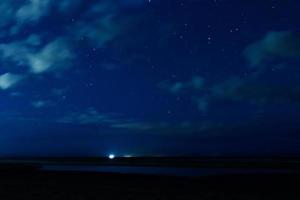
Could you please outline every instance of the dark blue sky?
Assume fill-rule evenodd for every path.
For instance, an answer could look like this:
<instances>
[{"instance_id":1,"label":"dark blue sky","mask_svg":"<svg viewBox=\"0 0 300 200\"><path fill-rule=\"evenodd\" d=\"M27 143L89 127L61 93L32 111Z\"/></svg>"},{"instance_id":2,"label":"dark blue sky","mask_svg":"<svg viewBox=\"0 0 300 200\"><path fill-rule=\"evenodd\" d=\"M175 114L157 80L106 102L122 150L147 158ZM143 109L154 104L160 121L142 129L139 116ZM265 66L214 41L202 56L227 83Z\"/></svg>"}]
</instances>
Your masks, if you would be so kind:
<instances>
[{"instance_id":1,"label":"dark blue sky","mask_svg":"<svg viewBox=\"0 0 300 200\"><path fill-rule=\"evenodd\" d=\"M202 155L212 156L233 155L298 155L300 151L300 85L300 34L299 30L300 4L297 0L282 1L278 0L255 1L223 0L94 0L90 1L76 0L20 0L16 1L2 0L0 4L0 137L0 156L99 156L114 153L118 155Z\"/></svg>"}]
</instances>

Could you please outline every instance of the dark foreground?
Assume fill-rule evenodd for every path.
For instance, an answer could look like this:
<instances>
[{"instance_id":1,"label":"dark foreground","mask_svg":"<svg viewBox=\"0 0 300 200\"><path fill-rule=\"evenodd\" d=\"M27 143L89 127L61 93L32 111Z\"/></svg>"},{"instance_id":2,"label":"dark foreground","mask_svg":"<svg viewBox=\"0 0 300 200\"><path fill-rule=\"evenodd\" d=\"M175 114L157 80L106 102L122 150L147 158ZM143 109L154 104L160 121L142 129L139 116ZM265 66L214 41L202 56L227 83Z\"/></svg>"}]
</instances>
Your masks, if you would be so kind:
<instances>
[{"instance_id":1,"label":"dark foreground","mask_svg":"<svg viewBox=\"0 0 300 200\"><path fill-rule=\"evenodd\" d=\"M68 200L99 199L120 199L124 200L135 199L143 200L152 199L158 200L161 199L184 199L182 200L195 199L211 200L220 199L241 199L245 200L274 199L281 199L285 200L292 199L300 199L300 176L291 174L249 175L229 175L200 177L196 178L159 176L133 175L90 173L68 172L46 172L25 170L23 171L6 171L0 171L0 199L6 200L15 199L64 199Z\"/></svg>"}]
</instances>

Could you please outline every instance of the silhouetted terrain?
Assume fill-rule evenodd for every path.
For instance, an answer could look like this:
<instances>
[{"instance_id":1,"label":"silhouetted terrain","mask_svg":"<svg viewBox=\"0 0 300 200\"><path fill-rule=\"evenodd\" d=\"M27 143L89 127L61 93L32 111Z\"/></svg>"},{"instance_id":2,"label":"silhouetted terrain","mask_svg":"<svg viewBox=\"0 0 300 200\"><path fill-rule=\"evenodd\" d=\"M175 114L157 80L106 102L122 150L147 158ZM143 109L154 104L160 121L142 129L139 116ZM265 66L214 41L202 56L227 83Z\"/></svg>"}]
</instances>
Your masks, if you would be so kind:
<instances>
[{"instance_id":1,"label":"silhouetted terrain","mask_svg":"<svg viewBox=\"0 0 300 200\"><path fill-rule=\"evenodd\" d=\"M72 199L76 200L87 199L120 199L124 200L128 199L184 199L182 200L195 199L211 200L218 199L249 199L253 200L266 199L300 199L300 193L299 187L300 183L300 176L292 175L234 175L212 176L193 178L158 176L109 174L93 173L57 172L44 172L25 169L23 170L11 171L7 170L0 173L0 199L6 200L13 199Z\"/></svg>"}]
</instances>

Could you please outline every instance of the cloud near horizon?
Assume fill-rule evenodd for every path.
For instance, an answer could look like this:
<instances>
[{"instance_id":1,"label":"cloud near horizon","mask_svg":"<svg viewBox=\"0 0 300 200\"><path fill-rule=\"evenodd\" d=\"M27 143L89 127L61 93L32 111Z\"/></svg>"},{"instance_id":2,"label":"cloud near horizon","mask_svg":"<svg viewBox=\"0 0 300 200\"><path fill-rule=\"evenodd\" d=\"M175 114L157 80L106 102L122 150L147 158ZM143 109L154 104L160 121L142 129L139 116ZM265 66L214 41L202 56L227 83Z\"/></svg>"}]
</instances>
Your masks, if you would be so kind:
<instances>
[{"instance_id":1,"label":"cloud near horizon","mask_svg":"<svg viewBox=\"0 0 300 200\"><path fill-rule=\"evenodd\" d=\"M92 124L97 125L101 125L116 129L142 130L148 130L154 128L154 126L149 123L143 122L141 122L137 120L132 120L126 119L122 117L119 115L111 113L102 113L98 112L95 108L91 107L81 112L71 112L62 117L57 120L58 123L69 124L88 125Z\"/></svg>"}]
</instances>

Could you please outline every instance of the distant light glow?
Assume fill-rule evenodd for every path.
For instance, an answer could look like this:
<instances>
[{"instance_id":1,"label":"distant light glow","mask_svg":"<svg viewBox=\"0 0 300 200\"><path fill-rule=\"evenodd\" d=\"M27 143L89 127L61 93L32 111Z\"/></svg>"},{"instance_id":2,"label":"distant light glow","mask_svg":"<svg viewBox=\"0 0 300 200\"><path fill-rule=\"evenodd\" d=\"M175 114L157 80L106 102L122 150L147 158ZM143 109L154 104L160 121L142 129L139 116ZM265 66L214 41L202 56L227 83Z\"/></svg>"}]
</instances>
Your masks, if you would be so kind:
<instances>
[{"instance_id":1,"label":"distant light glow","mask_svg":"<svg viewBox=\"0 0 300 200\"><path fill-rule=\"evenodd\" d=\"M109 154L108 158L110 159L114 159L115 157L115 155L113 154Z\"/></svg>"},{"instance_id":2,"label":"distant light glow","mask_svg":"<svg viewBox=\"0 0 300 200\"><path fill-rule=\"evenodd\" d=\"M122 156L126 158L131 158L133 156L131 155L127 155L129 154Z\"/></svg>"}]
</instances>

